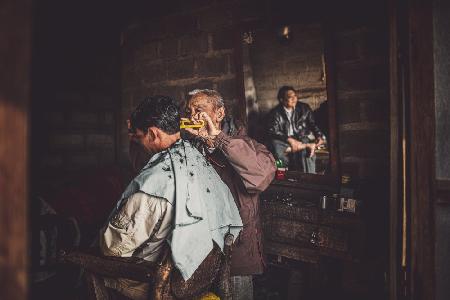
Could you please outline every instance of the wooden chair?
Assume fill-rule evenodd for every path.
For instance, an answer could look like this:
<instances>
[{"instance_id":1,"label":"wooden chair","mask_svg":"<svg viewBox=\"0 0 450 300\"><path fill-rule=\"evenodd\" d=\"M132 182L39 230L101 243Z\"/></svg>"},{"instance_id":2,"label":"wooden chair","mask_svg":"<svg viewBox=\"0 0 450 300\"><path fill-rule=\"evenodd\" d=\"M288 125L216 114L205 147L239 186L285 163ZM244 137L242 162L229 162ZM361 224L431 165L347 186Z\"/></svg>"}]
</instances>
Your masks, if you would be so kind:
<instances>
[{"instance_id":1,"label":"wooden chair","mask_svg":"<svg viewBox=\"0 0 450 300\"><path fill-rule=\"evenodd\" d=\"M231 248L234 237L229 233L225 238L224 254L215 243L213 249L188 281L184 281L180 273L174 266L171 256L170 247L166 246L161 259L158 263L150 262L137 258L111 257L75 251L69 252L61 252L58 259L59 263L67 263L74 264L85 269L89 298L94 300L110 300L111 297L103 282L103 277L118 278L124 278L142 282L149 282L151 287L149 299L159 300L180 299L195 299L208 292L214 292L222 299L231 300L232 290L230 275Z\"/></svg>"}]
</instances>

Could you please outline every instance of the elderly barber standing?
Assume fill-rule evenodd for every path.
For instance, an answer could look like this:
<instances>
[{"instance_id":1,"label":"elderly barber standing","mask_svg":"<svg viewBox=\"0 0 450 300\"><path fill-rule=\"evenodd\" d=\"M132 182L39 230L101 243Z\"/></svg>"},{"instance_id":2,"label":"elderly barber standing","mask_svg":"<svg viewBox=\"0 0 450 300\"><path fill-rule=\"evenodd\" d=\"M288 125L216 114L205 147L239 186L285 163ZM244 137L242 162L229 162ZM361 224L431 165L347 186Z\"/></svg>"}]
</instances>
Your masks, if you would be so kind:
<instances>
[{"instance_id":1,"label":"elderly barber standing","mask_svg":"<svg viewBox=\"0 0 450 300\"><path fill-rule=\"evenodd\" d=\"M275 162L272 155L265 146L248 137L242 127L238 128L231 118L227 118L223 100L220 94L213 90L194 90L190 94L187 104L188 113L194 121L202 119L206 122L206 126L199 130L187 129L191 134L195 135L200 142L198 146L231 191L239 210L244 226L239 238L233 249L231 269L234 291L233 299L253 299L252 275L262 274L264 267L261 226L259 212L259 193L266 189L274 177L275 171Z\"/></svg>"}]
</instances>

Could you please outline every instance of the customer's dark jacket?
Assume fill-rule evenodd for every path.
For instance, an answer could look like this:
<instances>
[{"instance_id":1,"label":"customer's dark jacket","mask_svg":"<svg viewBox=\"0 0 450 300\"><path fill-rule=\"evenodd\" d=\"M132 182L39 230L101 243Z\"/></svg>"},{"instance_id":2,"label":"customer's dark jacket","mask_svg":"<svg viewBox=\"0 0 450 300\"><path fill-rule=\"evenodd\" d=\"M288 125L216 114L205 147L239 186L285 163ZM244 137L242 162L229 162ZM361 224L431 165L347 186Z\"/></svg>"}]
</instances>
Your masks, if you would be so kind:
<instances>
[{"instance_id":1,"label":"customer's dark jacket","mask_svg":"<svg viewBox=\"0 0 450 300\"><path fill-rule=\"evenodd\" d=\"M324 135L315 123L313 113L309 105L301 102L298 102L292 116L293 128L294 134L291 136L304 142L311 142L318 138L326 139ZM286 142L288 137L289 121L285 110L282 104L279 104L269 112L268 119L268 138L280 140Z\"/></svg>"}]
</instances>

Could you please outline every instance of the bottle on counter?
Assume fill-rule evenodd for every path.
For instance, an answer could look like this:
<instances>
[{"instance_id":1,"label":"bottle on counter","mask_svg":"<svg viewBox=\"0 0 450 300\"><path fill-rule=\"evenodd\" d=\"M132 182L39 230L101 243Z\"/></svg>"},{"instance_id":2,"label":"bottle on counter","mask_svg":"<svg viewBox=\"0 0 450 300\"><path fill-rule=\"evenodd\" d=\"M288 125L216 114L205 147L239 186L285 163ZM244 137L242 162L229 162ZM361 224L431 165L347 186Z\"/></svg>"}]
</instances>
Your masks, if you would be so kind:
<instances>
[{"instance_id":1,"label":"bottle on counter","mask_svg":"<svg viewBox=\"0 0 450 300\"><path fill-rule=\"evenodd\" d=\"M282 160L278 159L275 163L276 167L276 171L275 178L278 180L284 180L286 177L286 173L287 169L284 165Z\"/></svg>"},{"instance_id":2,"label":"bottle on counter","mask_svg":"<svg viewBox=\"0 0 450 300\"><path fill-rule=\"evenodd\" d=\"M339 195L337 194L334 194L330 195L325 195L320 197L319 205L320 209L334 211L338 209L337 206L337 204L339 200Z\"/></svg>"}]
</instances>

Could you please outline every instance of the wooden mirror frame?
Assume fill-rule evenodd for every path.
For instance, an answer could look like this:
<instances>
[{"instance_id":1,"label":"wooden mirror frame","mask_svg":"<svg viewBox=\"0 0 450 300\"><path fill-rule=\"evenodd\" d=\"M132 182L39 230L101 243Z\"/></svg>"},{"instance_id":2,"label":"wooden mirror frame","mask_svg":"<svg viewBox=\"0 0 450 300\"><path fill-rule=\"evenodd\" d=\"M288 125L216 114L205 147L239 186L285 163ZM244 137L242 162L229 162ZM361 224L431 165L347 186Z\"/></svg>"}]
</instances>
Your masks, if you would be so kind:
<instances>
[{"instance_id":1,"label":"wooden mirror frame","mask_svg":"<svg viewBox=\"0 0 450 300\"><path fill-rule=\"evenodd\" d=\"M337 188L340 183L340 168L338 142L338 130L336 96L336 68L334 56L332 32L329 24L323 21L311 22L312 23L319 23L322 28L324 39L324 52L326 83L326 89L328 105L329 131L330 164L330 173L322 175L305 173L298 171L287 171L287 180L274 180L271 184L280 185L285 185L295 187L303 187L310 188L317 187L322 188L327 185L328 188ZM261 21L247 22L241 23L236 27L235 40L235 51L234 51L236 70L237 93L239 108L239 117L247 126L246 103L244 83L243 56L243 43L242 39L243 33L258 28L264 28L276 26L282 24L275 24L271 22L265 22ZM291 24L303 24L297 22Z\"/></svg>"}]
</instances>

